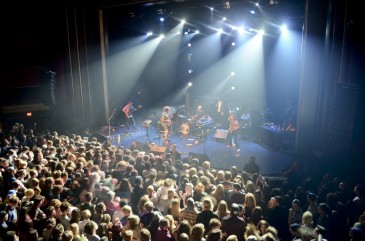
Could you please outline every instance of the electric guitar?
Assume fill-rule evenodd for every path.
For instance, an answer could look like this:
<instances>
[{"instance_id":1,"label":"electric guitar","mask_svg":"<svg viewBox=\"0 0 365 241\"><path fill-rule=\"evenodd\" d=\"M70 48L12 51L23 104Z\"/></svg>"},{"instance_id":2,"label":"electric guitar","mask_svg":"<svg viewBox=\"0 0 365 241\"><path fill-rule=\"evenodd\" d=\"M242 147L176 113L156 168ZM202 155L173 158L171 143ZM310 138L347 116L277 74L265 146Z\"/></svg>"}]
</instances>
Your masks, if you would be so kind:
<instances>
[{"instance_id":1,"label":"electric guitar","mask_svg":"<svg viewBox=\"0 0 365 241\"><path fill-rule=\"evenodd\" d=\"M141 106L143 105L139 105L137 108L127 111L122 110L125 114L126 118L127 118L131 117L133 112L143 107Z\"/></svg>"},{"instance_id":2,"label":"electric guitar","mask_svg":"<svg viewBox=\"0 0 365 241\"><path fill-rule=\"evenodd\" d=\"M232 133L235 131L236 131L240 128L239 124L237 120L234 121L230 123L229 132Z\"/></svg>"},{"instance_id":3,"label":"electric guitar","mask_svg":"<svg viewBox=\"0 0 365 241\"><path fill-rule=\"evenodd\" d=\"M172 124L172 120L171 120L173 117L173 115L167 115L169 116L165 119L161 118L161 122L167 124L167 125L171 125Z\"/></svg>"}]
</instances>

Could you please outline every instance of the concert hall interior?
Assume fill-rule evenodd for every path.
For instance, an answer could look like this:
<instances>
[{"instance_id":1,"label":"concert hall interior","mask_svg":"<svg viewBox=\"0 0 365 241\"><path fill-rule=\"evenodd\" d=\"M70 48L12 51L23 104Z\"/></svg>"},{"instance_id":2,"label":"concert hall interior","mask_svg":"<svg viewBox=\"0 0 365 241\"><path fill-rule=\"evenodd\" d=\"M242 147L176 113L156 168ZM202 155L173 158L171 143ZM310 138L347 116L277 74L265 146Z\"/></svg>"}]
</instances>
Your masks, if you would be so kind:
<instances>
[{"instance_id":1,"label":"concert hall interior","mask_svg":"<svg viewBox=\"0 0 365 241\"><path fill-rule=\"evenodd\" d=\"M7 2L2 6L12 15L3 15L3 56L0 129L5 130L20 122L28 128L37 126L38 130L56 130L60 133L86 134L128 148L133 144L146 151L163 152L174 143L183 157L197 157L210 160L213 167L226 169L236 165L241 171L250 156L255 156L264 174L280 176L285 168L297 161L302 162L311 171L313 166L331 168L337 172L346 170L357 171L364 155L364 69L362 64L364 57L364 18L357 1L273 0L224 0L185 0L147 1L143 0L43 1ZM229 119L231 114L239 124L237 131ZM133 106L123 111L129 100ZM164 107L170 108L163 116Z\"/></svg>"}]
</instances>

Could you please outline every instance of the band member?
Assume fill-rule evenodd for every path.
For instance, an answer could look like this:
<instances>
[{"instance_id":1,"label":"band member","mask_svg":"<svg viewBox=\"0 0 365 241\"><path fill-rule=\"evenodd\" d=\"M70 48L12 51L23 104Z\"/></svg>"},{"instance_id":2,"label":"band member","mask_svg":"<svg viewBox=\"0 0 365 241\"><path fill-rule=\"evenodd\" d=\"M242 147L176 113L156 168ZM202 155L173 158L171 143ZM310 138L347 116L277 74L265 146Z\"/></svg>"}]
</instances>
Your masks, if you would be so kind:
<instances>
[{"instance_id":1,"label":"band member","mask_svg":"<svg viewBox=\"0 0 365 241\"><path fill-rule=\"evenodd\" d=\"M191 117L195 120L198 121L201 119L206 117L206 114L205 114L202 106L200 104L197 108L197 111L195 115Z\"/></svg>"},{"instance_id":2,"label":"band member","mask_svg":"<svg viewBox=\"0 0 365 241\"><path fill-rule=\"evenodd\" d=\"M225 101L220 97L218 97L216 104L216 112L215 116L216 118L216 122L219 126L223 127L227 126L225 124L225 121L228 117L229 112L228 110L228 106L227 106Z\"/></svg>"},{"instance_id":3,"label":"band member","mask_svg":"<svg viewBox=\"0 0 365 241\"><path fill-rule=\"evenodd\" d=\"M227 147L232 147L232 140L236 146L237 150L237 152L240 152L240 149L238 141L238 133L240 129L240 127L239 123L234 114L230 114L229 118L228 119L229 125L229 129L227 139L228 144Z\"/></svg>"},{"instance_id":4,"label":"band member","mask_svg":"<svg viewBox=\"0 0 365 241\"><path fill-rule=\"evenodd\" d=\"M288 120L284 122L283 126L283 130L286 132L295 132L296 130L295 124L293 120L291 119L293 118L289 118Z\"/></svg>"},{"instance_id":5,"label":"band member","mask_svg":"<svg viewBox=\"0 0 365 241\"><path fill-rule=\"evenodd\" d=\"M168 140L168 136L170 131L169 130L171 125L171 121L172 115L169 114L170 108L171 107L165 106L162 113L160 120L161 123L164 130L164 140Z\"/></svg>"},{"instance_id":6,"label":"band member","mask_svg":"<svg viewBox=\"0 0 365 241\"><path fill-rule=\"evenodd\" d=\"M133 114L133 112L137 110L133 105L133 103L132 101L128 101L128 103L123 107L122 111L124 112L125 116L127 130L129 133L131 125L133 125L135 131L137 128Z\"/></svg>"}]
</instances>

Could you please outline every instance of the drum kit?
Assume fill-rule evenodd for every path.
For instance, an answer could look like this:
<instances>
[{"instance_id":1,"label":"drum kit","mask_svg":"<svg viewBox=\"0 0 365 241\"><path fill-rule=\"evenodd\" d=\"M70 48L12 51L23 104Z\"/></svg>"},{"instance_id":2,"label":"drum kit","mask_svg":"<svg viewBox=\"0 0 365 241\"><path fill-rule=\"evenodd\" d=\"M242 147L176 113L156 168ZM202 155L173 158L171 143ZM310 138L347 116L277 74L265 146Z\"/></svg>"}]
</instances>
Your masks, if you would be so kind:
<instances>
[{"instance_id":1,"label":"drum kit","mask_svg":"<svg viewBox=\"0 0 365 241\"><path fill-rule=\"evenodd\" d=\"M187 116L179 114L178 116L184 120L180 127L180 133L184 135L193 134L198 134L198 136L201 132L200 129L205 129L210 127L213 123L213 121L211 117L209 116L199 119L192 119L187 117ZM198 129L198 133L196 133L197 131Z\"/></svg>"}]
</instances>

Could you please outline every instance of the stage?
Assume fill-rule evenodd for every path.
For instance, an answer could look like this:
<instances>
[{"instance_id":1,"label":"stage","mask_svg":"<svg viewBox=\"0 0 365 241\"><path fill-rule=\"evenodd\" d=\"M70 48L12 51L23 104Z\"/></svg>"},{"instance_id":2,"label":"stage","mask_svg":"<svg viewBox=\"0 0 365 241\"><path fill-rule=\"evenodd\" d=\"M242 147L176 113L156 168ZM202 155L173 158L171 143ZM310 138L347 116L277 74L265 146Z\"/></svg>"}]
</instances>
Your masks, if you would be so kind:
<instances>
[{"instance_id":1,"label":"stage","mask_svg":"<svg viewBox=\"0 0 365 241\"><path fill-rule=\"evenodd\" d=\"M238 138L240 146L240 152L237 152L235 147L226 148L226 140L224 136L224 129L219 129L214 126L204 129L203 136L199 136L201 129L198 129L194 134L192 130L187 131L181 123L176 123L169 137L171 144L176 144L178 151L182 153L182 158L190 156L199 157L210 160L212 167L227 170L232 166L237 166L238 170L242 170L244 165L248 160L250 156L255 156L257 164L260 166L261 174L269 176L280 176L283 169L289 166L293 161L293 151L281 148L277 148L277 144L271 145L266 141L262 131L251 131L243 129ZM164 144L158 129L157 124L152 122L150 127L146 128L143 127L143 121L137 121L138 130L127 133L125 126L116 127L112 127L109 135L109 128L105 127L101 128L100 133L108 138L114 145L123 146L128 149L135 140L142 151L150 151L152 146L154 150L159 151Z\"/></svg>"}]
</instances>

